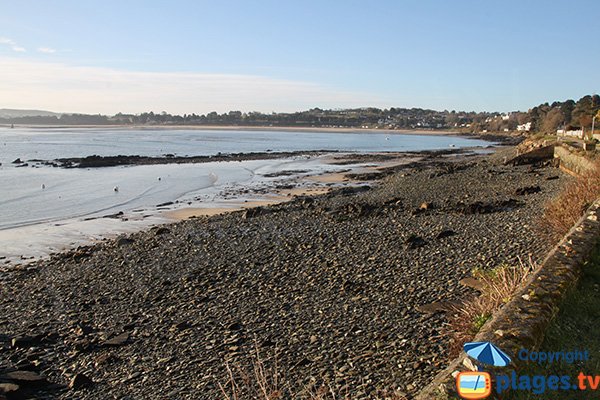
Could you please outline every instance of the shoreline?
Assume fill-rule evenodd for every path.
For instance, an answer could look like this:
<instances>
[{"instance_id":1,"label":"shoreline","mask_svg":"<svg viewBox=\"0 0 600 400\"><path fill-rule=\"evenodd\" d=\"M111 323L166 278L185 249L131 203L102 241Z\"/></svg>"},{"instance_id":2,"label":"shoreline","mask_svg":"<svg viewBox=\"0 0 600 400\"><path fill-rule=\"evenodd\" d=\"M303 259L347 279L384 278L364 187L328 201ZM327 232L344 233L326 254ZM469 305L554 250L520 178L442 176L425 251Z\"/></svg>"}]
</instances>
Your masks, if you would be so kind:
<instances>
[{"instance_id":1,"label":"shoreline","mask_svg":"<svg viewBox=\"0 0 600 400\"><path fill-rule=\"evenodd\" d=\"M454 301L473 292L459 283L474 267L491 268L501 263L541 257L550 246L533 230L544 203L560 189L562 172L547 166L511 166L502 164L508 148L490 155L426 157L423 161L394 167L363 188L340 188L315 196L299 196L288 202L213 216L188 219L87 246L17 269L2 272L0 342L7 351L0 353L0 372L17 369L28 352L8 346L13 337L30 337L39 354L38 370L55 386L38 388L39 396L73 396L67 380L81 372L95 382L76 396L86 400L126 396L148 398L160 391L184 399L213 398L219 395L218 383L227 383L227 366L249 368L255 350L270 367L274 356L293 390L324 384L337 391L346 389L367 398L390 388L411 396L447 364L448 339L440 333L446 320L442 314L421 314L419 307L430 303ZM541 190L523 195L519 188L537 186Z\"/></svg>"},{"instance_id":2,"label":"shoreline","mask_svg":"<svg viewBox=\"0 0 600 400\"><path fill-rule=\"evenodd\" d=\"M468 138L476 138L484 140L504 142L509 142L523 139L522 135L517 135L513 132L508 133L500 132L480 133L466 132L458 130L446 129L405 129L342 127L309 127L287 126L265 126L221 125L35 125L25 124L23 125L17 125L14 129L22 128L39 129L93 129L122 130L205 130L228 131L270 131L293 132L317 132L358 134L363 133L382 133L394 135L413 135L436 136L456 136ZM7 124L5 128L11 128Z\"/></svg>"},{"instance_id":3,"label":"shoreline","mask_svg":"<svg viewBox=\"0 0 600 400\"><path fill-rule=\"evenodd\" d=\"M374 133L379 132L386 133L409 134L424 134L428 133L438 135L458 135L465 134L458 131L437 129L429 129L425 130L411 129L402 130L398 129L380 128L366 128L350 127L346 128L340 127L309 127L287 126L264 126L242 125L128 125L64 125L24 124L22 125L15 125L14 129L22 128L43 129L67 129L71 128L76 129L91 128L124 129L129 129L152 130L160 129L169 130L225 130L256 131L269 130L289 132L304 132L358 133ZM0 125L9 129L11 125Z\"/></svg>"},{"instance_id":4,"label":"shoreline","mask_svg":"<svg viewBox=\"0 0 600 400\"><path fill-rule=\"evenodd\" d=\"M210 207L186 206L172 210L162 212L161 214L173 221L180 221L197 217L220 215L233 212L246 210L258 207L266 207L293 201L295 198L317 196L326 194L333 190L339 189L343 187L351 187L370 182L362 182L348 178L349 171L343 172L334 172L315 175L311 175L295 179L290 188L280 189L276 189L268 193L260 200L240 201L234 201L229 203L227 207ZM360 168L355 168L356 173L375 171L392 166L397 166L406 164L410 162L415 162L416 158L401 157L401 162L397 160L395 161L383 162L376 165Z\"/></svg>"},{"instance_id":5,"label":"shoreline","mask_svg":"<svg viewBox=\"0 0 600 400\"><path fill-rule=\"evenodd\" d=\"M147 229L155 225L165 224L193 216L213 215L245 209L255 206L263 206L291 201L294 197L326 192L333 188L362 183L346 178L346 174L353 172L367 172L392 165L412 162L420 157L420 153L415 154L397 153L379 153L361 154L328 152L329 156L317 155L312 151L306 162L313 163L318 160L320 167L306 175L313 166L305 170L293 170L285 169L264 175L263 180L259 179L255 184L231 186L217 186L211 200L207 200L202 194L191 197L174 199L135 209L116 209L110 212L79 217L75 216L51 221L10 227L0 230L0 239L5 240L5 248L0 253L0 264L15 266L27 264L45 259L52 254L68 251L76 246L92 245L106 239L110 240L121 234ZM277 153L265 153L276 162L287 160ZM248 160L267 159L255 154L249 154ZM293 152L293 159L301 155L307 156L307 152ZM155 161L169 163L174 161L169 158L160 158ZM207 157L200 157L204 161L215 161ZM15 244L11 240L16 237L20 238ZM457 149L449 152L461 152Z\"/></svg>"}]
</instances>

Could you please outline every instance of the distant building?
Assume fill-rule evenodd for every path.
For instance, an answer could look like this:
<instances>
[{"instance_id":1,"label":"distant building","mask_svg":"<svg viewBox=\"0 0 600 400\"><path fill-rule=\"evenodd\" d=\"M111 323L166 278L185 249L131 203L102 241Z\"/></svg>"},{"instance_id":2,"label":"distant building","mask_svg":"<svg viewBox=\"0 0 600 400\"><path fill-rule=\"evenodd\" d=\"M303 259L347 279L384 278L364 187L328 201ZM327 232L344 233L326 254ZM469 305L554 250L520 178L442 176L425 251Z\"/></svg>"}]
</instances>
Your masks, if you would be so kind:
<instances>
[{"instance_id":1,"label":"distant building","mask_svg":"<svg viewBox=\"0 0 600 400\"><path fill-rule=\"evenodd\" d=\"M576 130L568 130L561 129L557 130L557 135L563 136L574 137L582 138L584 133L582 129Z\"/></svg>"},{"instance_id":2,"label":"distant building","mask_svg":"<svg viewBox=\"0 0 600 400\"><path fill-rule=\"evenodd\" d=\"M517 131L530 131L531 127L531 122L527 122L527 123L520 125L517 126Z\"/></svg>"}]
</instances>

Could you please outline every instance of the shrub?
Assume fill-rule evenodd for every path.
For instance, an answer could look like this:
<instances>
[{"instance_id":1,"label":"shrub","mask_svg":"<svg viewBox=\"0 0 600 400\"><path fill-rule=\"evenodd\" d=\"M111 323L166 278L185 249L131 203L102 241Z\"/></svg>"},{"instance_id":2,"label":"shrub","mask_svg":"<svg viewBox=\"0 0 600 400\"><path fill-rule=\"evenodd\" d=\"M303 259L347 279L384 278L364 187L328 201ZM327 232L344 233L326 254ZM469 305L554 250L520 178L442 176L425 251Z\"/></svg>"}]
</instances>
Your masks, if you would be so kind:
<instances>
[{"instance_id":1,"label":"shrub","mask_svg":"<svg viewBox=\"0 0 600 400\"><path fill-rule=\"evenodd\" d=\"M567 233L572 226L580 219L584 212L600 194L600 166L596 166L595 169L577 177L576 179L565 186L558 196L546 204L542 220L542 226L544 231L553 240L558 240Z\"/></svg>"}]
</instances>

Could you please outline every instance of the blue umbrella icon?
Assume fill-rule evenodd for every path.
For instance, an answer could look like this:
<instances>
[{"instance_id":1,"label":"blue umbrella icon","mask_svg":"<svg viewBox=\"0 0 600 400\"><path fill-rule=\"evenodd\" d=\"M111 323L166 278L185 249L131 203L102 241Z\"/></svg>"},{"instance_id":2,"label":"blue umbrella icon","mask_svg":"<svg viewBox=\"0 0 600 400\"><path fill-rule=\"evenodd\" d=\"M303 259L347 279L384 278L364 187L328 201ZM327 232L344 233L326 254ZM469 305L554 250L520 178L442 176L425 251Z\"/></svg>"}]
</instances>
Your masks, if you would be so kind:
<instances>
[{"instance_id":1,"label":"blue umbrella icon","mask_svg":"<svg viewBox=\"0 0 600 400\"><path fill-rule=\"evenodd\" d=\"M510 357L496 346L489 342L472 342L468 343L465 343L463 347L465 352L471 357L485 364L502 367L507 366L511 361Z\"/></svg>"}]
</instances>

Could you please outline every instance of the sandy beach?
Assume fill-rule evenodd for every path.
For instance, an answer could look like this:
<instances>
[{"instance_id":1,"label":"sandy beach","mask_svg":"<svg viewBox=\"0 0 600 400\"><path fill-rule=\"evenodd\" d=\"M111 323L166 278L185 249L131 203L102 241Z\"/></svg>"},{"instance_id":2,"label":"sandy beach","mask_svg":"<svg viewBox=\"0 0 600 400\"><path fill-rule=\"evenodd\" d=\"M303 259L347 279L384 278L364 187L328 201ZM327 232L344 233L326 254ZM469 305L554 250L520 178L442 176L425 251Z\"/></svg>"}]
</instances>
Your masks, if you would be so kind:
<instances>
[{"instance_id":1,"label":"sandy beach","mask_svg":"<svg viewBox=\"0 0 600 400\"><path fill-rule=\"evenodd\" d=\"M454 301L473 292L459 283L474 267L491 268L500 264L539 259L551 246L535 230L544 203L554 195L566 179L560 171L548 166L509 166L501 164L509 148L492 155L443 156L432 153L421 161L387 168L361 188L341 188L313 196L298 196L290 201L211 216L201 216L104 241L22 267L0 269L0 346L0 375L16 371L31 371L44 379L27 394L33 398L153 398L157 392L181 399L221 399L219 385L228 383L227 366L249 368L257 351L268 368L276 363L284 376L289 396L324 385L339 393L351 393L353 399L369 399L388 389L412 395L446 365L449 338L443 335L444 314L421 314L419 306L441 301ZM81 389L69 389L68 382L82 374L93 382ZM197 211L183 211L173 218L189 218ZM517 189L539 187L525 195Z\"/></svg>"}]
</instances>

